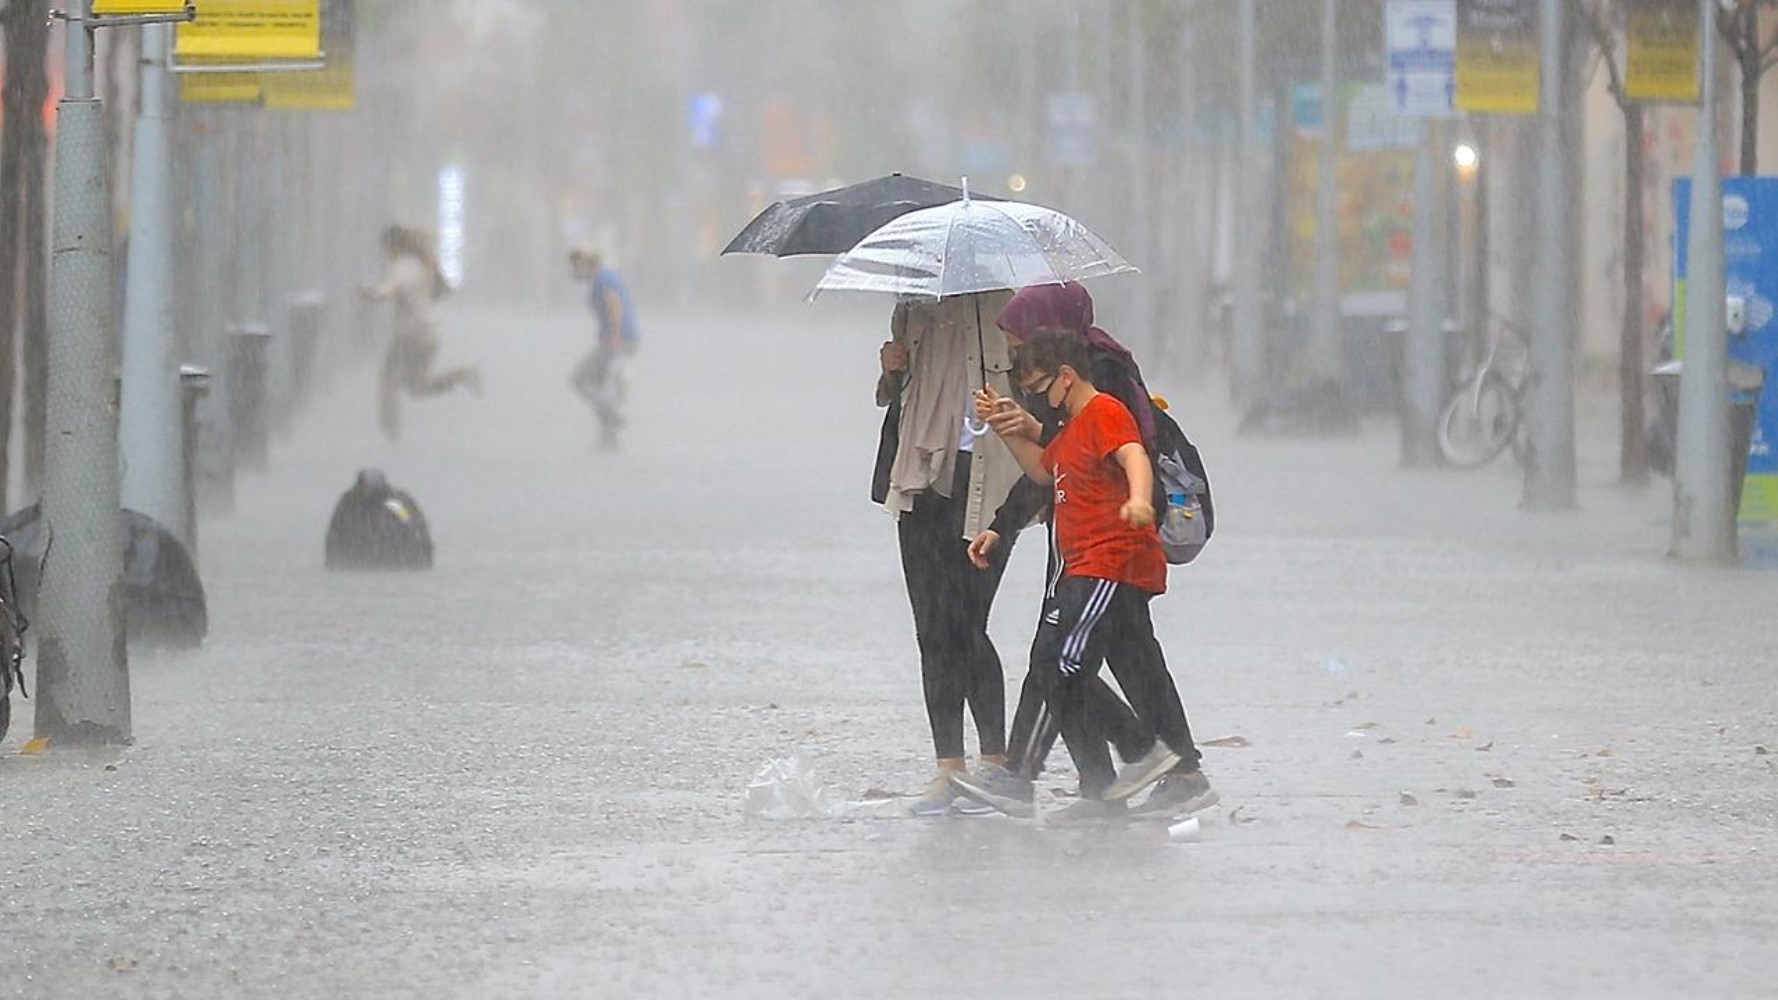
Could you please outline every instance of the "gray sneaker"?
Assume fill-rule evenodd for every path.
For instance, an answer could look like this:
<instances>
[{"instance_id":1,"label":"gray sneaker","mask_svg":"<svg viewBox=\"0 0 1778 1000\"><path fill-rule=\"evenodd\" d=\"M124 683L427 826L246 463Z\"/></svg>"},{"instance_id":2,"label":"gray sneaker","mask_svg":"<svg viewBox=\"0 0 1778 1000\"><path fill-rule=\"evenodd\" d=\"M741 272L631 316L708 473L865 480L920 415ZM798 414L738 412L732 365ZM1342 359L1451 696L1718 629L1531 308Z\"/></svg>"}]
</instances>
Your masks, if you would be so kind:
<instances>
[{"instance_id":1,"label":"gray sneaker","mask_svg":"<svg viewBox=\"0 0 1778 1000\"><path fill-rule=\"evenodd\" d=\"M999 765L987 764L979 767L973 772L953 772L950 777L951 785L969 799L992 807L1008 815L1020 818L1031 818L1034 814L1034 783Z\"/></svg>"},{"instance_id":2,"label":"gray sneaker","mask_svg":"<svg viewBox=\"0 0 1778 1000\"><path fill-rule=\"evenodd\" d=\"M1220 795L1211 785L1201 771L1188 772L1172 772L1165 775L1154 787L1145 801L1131 809L1131 814L1157 818L1170 818L1199 812L1220 802Z\"/></svg>"},{"instance_id":3,"label":"gray sneaker","mask_svg":"<svg viewBox=\"0 0 1778 1000\"><path fill-rule=\"evenodd\" d=\"M1122 800L1113 800L1081 798L1068 806L1046 814L1044 818L1045 824L1063 826L1085 824L1126 818L1128 812L1127 803Z\"/></svg>"},{"instance_id":4,"label":"gray sneaker","mask_svg":"<svg viewBox=\"0 0 1778 1000\"><path fill-rule=\"evenodd\" d=\"M1158 740L1144 757L1127 764L1120 770L1116 779L1104 792L1103 797L1109 800L1123 800L1159 780L1180 762L1181 757Z\"/></svg>"}]
</instances>

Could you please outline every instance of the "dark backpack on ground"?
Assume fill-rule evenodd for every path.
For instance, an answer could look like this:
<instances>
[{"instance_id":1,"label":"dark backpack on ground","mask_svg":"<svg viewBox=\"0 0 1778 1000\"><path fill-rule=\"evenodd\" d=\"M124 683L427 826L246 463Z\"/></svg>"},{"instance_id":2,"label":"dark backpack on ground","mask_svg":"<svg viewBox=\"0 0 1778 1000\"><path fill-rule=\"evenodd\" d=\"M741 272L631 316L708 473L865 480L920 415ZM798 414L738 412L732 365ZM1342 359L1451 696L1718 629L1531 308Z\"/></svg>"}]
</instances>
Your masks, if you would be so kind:
<instances>
[{"instance_id":1,"label":"dark backpack on ground","mask_svg":"<svg viewBox=\"0 0 1778 1000\"><path fill-rule=\"evenodd\" d=\"M433 545L424 515L410 495L389 485L380 469L361 470L353 487L341 496L334 510L326 538L326 569L403 570L425 569L433 566Z\"/></svg>"}]
</instances>

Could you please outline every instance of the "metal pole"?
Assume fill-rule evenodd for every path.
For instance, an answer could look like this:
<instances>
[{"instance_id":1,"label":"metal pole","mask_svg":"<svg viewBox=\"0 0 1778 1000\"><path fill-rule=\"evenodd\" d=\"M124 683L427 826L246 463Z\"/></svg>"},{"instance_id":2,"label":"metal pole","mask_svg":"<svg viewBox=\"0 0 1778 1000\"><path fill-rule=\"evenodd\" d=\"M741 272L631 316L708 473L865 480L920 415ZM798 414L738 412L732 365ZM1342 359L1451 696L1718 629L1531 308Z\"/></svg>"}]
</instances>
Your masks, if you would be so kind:
<instances>
[{"instance_id":1,"label":"metal pole","mask_svg":"<svg viewBox=\"0 0 1778 1000\"><path fill-rule=\"evenodd\" d=\"M1214 228L1213 214L1205 209L1209 201L1206 192L1213 174L1199 134L1197 16L1201 8L1194 3L1183 22L1180 45L1181 99L1184 132L1182 153L1183 183L1178 186L1180 212L1173 222L1179 254L1178 316L1172 325L1164 357L1173 372L1196 378L1205 353L1204 326L1210 314L1207 306L1210 236Z\"/></svg>"},{"instance_id":2,"label":"metal pole","mask_svg":"<svg viewBox=\"0 0 1778 1000\"><path fill-rule=\"evenodd\" d=\"M136 123L131 179L133 212L129 246L122 355L122 390L119 438L123 460L122 505L146 515L171 531L190 550L196 526L186 522L181 475L183 468L179 366L175 354L172 303L171 145L166 64L172 32L171 25L155 24L141 27L140 107Z\"/></svg>"},{"instance_id":3,"label":"metal pole","mask_svg":"<svg viewBox=\"0 0 1778 1000\"><path fill-rule=\"evenodd\" d=\"M1442 129L1436 121L1420 118L1413 207L1413 256L1408 295L1409 322L1403 345L1404 373L1401 423L1403 464L1412 467L1431 467L1440 463L1436 425L1446 388L1444 373L1444 278L1446 270L1439 222L1445 213L1440 176L1447 169L1443 154Z\"/></svg>"},{"instance_id":4,"label":"metal pole","mask_svg":"<svg viewBox=\"0 0 1778 1000\"><path fill-rule=\"evenodd\" d=\"M1677 431L1671 555L1687 560L1727 562L1735 557L1735 497L1731 496L1730 424L1728 402L1722 188L1716 144L1716 37L1712 20L1714 0L1699 0L1701 97L1690 199L1687 276L1682 305L1683 358Z\"/></svg>"},{"instance_id":5,"label":"metal pole","mask_svg":"<svg viewBox=\"0 0 1778 1000\"><path fill-rule=\"evenodd\" d=\"M224 245L226 240L224 210L228 193L223 177L221 144L225 141L220 114L213 109L193 112L194 133L193 183L198 196L194 199L196 256L194 279L187 293L196 298L196 361L212 374L208 389L197 402L198 452L191 463L206 501L217 501L223 510L232 509L233 469L229 457L228 380L220 375L225 371L225 329L229 320Z\"/></svg>"},{"instance_id":6,"label":"metal pole","mask_svg":"<svg viewBox=\"0 0 1778 1000\"><path fill-rule=\"evenodd\" d=\"M1322 132L1318 156L1317 213L1315 236L1314 305L1309 364L1316 379L1333 389L1341 401L1345 399L1346 380L1341 331L1341 310L1338 268L1338 207L1337 148L1335 137L1337 98L1337 0L1322 0L1321 96Z\"/></svg>"},{"instance_id":7,"label":"metal pole","mask_svg":"<svg viewBox=\"0 0 1778 1000\"><path fill-rule=\"evenodd\" d=\"M1236 167L1236 216L1234 220L1234 308L1232 338L1232 395L1237 402L1248 402L1259 397L1265 346L1261 338L1260 263L1263 250L1263 214L1258 205L1258 171L1260 164L1256 126L1256 0L1240 0L1240 92L1238 156Z\"/></svg>"},{"instance_id":8,"label":"metal pole","mask_svg":"<svg viewBox=\"0 0 1778 1000\"><path fill-rule=\"evenodd\" d=\"M68 743L124 743L131 738L129 690L121 597L122 548L117 441L116 350L113 332L110 206L104 109L93 93L94 41L90 18L91 0L74 0L66 29L65 91L58 108L47 388L47 423L43 499L44 526L52 540L41 578L39 616L40 632L35 727L37 737Z\"/></svg>"},{"instance_id":9,"label":"metal pole","mask_svg":"<svg viewBox=\"0 0 1778 1000\"><path fill-rule=\"evenodd\" d=\"M1130 243L1140 265L1152 269L1133 286L1131 297L1135 320L1132 333L1136 342L1145 346L1150 355L1159 354L1155 342L1155 276L1161 265L1153 233L1153 190L1150 182L1150 155L1147 80L1147 48L1143 22L1143 7L1127 4L1124 9L1128 56L1130 96L1130 197L1125 207L1125 217L1130 223Z\"/></svg>"},{"instance_id":10,"label":"metal pole","mask_svg":"<svg viewBox=\"0 0 1778 1000\"><path fill-rule=\"evenodd\" d=\"M1577 251L1570 225L1570 163L1565 154L1565 131L1569 126L1566 102L1564 44L1567 0L1540 0L1540 95L1537 121L1539 173L1537 184L1536 246L1545 248L1532 275L1531 386L1528 396L1529 443L1524 466L1523 507L1532 510L1562 510L1576 506L1576 483L1573 384L1573 261Z\"/></svg>"}]
</instances>

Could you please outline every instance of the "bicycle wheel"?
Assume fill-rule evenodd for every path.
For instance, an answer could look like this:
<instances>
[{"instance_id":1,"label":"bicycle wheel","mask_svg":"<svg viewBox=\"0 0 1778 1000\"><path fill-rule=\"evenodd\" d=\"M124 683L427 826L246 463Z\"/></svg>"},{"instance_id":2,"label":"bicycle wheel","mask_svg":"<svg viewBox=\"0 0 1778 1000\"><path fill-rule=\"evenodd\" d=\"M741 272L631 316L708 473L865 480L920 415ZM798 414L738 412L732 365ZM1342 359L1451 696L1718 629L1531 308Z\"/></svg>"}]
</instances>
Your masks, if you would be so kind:
<instances>
[{"instance_id":1,"label":"bicycle wheel","mask_svg":"<svg viewBox=\"0 0 1778 1000\"><path fill-rule=\"evenodd\" d=\"M1440 416L1437 432L1439 449L1448 463L1460 467L1479 467L1492 461L1512 442L1519 420L1518 406L1511 388L1502 377L1489 373L1478 387L1473 382L1463 385L1446 404Z\"/></svg>"}]
</instances>

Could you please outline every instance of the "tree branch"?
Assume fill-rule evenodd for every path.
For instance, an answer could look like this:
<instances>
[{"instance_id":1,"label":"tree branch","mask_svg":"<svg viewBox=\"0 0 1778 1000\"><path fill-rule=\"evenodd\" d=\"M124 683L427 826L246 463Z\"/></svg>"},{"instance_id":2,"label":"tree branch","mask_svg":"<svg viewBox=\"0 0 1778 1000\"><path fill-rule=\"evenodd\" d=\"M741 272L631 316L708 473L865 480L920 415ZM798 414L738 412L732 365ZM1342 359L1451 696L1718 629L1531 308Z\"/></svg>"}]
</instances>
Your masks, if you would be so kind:
<instances>
[{"instance_id":1,"label":"tree branch","mask_svg":"<svg viewBox=\"0 0 1778 1000\"><path fill-rule=\"evenodd\" d=\"M1621 72L1617 64L1615 53L1615 38L1604 18L1603 5L1599 0L1589 3L1584 0L1572 0L1572 6L1590 33L1608 71L1608 88L1621 108L1628 101Z\"/></svg>"}]
</instances>

